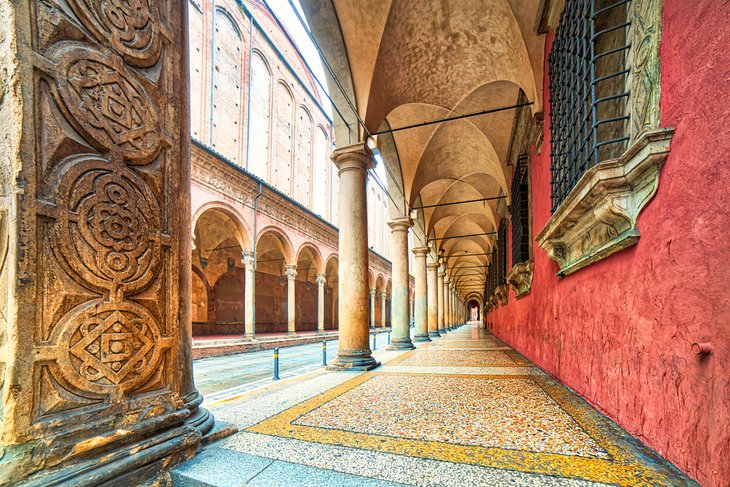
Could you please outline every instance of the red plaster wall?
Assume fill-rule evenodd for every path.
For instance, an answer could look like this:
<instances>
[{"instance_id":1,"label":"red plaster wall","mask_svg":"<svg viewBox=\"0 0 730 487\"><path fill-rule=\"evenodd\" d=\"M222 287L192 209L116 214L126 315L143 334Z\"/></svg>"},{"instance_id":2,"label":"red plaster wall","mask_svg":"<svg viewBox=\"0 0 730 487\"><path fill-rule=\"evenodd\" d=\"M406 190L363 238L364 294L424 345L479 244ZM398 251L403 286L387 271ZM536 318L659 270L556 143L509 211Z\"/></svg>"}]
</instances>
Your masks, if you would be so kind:
<instances>
[{"instance_id":1,"label":"red plaster wall","mask_svg":"<svg viewBox=\"0 0 730 487\"><path fill-rule=\"evenodd\" d=\"M531 294L517 301L512 291L507 305L489 314L494 333L580 394L636 436L706 486L730 486L730 277L730 214L727 203L730 184L730 115L730 8L725 0L665 0L663 13L661 119L662 127L676 127L671 151L661 175L658 192L639 218L641 237L637 245L563 279L556 278L557 266L534 242L535 272ZM550 216L548 86L545 82L545 137L541 153L532 157L533 235L538 234ZM707 340L714 344L714 353L703 359L692 354L690 344Z\"/></svg>"}]
</instances>

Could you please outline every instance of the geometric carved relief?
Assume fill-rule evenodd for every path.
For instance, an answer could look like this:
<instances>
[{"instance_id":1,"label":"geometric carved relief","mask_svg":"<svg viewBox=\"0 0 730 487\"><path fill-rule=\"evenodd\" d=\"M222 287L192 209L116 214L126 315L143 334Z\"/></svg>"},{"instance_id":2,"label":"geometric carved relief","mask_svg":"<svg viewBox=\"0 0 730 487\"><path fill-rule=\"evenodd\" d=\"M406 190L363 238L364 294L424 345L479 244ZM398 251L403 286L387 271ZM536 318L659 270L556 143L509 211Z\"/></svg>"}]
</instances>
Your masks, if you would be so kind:
<instances>
[{"instance_id":1,"label":"geometric carved relief","mask_svg":"<svg viewBox=\"0 0 730 487\"><path fill-rule=\"evenodd\" d=\"M100 289L107 289L115 293L120 290L128 294L140 291L156 277L161 257L160 209L156 199L142 179L122 164L114 164L97 156L82 155L69 157L57 167L62 174L56 195L57 212L54 250L60 252L79 280Z\"/></svg>"},{"instance_id":2,"label":"geometric carved relief","mask_svg":"<svg viewBox=\"0 0 730 487\"><path fill-rule=\"evenodd\" d=\"M124 66L121 58L111 53L104 53L83 44L71 42L61 42L49 54L55 66L56 90L60 99L59 107L65 108L71 116L66 118L81 132L89 137L99 149L111 151L118 154L132 164L146 164L156 156L161 146L161 131L154 103L147 93L140 79Z\"/></svg>"},{"instance_id":3,"label":"geometric carved relief","mask_svg":"<svg viewBox=\"0 0 730 487\"><path fill-rule=\"evenodd\" d=\"M156 63L160 55L161 47L159 24L156 13L147 0L68 0L70 5L85 27L91 31L99 41L104 42L110 47L120 53L129 64L138 67L148 67Z\"/></svg>"},{"instance_id":4,"label":"geometric carved relief","mask_svg":"<svg viewBox=\"0 0 730 487\"><path fill-rule=\"evenodd\" d=\"M62 319L56 328L56 335L53 340L67 352L58 357L58 364L64 378L81 390L103 394L122 394L143 385L157 370L163 348L171 346L169 339L162 338L156 322L145 308L131 301L111 302L99 300L89 302L74 309Z\"/></svg>"}]
</instances>

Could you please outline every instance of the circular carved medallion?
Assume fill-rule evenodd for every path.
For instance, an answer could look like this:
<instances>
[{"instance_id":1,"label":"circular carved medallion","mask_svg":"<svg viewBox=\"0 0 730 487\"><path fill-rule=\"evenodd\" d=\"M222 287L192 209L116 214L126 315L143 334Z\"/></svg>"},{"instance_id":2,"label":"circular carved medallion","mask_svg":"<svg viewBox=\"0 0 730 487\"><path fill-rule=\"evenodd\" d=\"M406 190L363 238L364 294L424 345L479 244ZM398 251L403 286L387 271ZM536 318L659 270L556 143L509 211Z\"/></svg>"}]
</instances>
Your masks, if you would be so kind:
<instances>
[{"instance_id":1,"label":"circular carved medallion","mask_svg":"<svg viewBox=\"0 0 730 487\"><path fill-rule=\"evenodd\" d=\"M133 293L142 289L156 276L161 256L160 230L161 226L160 211L156 198L144 181L131 170L120 164L114 164L94 156L77 156L67 161L67 168L58 187L56 202L58 213L56 222L55 245L68 265L82 281L98 288Z\"/></svg>"},{"instance_id":2,"label":"circular carved medallion","mask_svg":"<svg viewBox=\"0 0 730 487\"><path fill-rule=\"evenodd\" d=\"M117 55L105 54L80 44L65 43L53 53L56 63L56 89L66 110L70 115L70 121L84 134L101 149L117 153L131 164L146 164L156 156L161 146L161 134L157 106L135 74L126 67Z\"/></svg>"},{"instance_id":3,"label":"circular carved medallion","mask_svg":"<svg viewBox=\"0 0 730 487\"><path fill-rule=\"evenodd\" d=\"M149 67L156 63L160 56L161 50L161 39L157 14L151 9L148 0L69 0L70 5L85 27L89 29L99 41L105 43L122 55L129 64L139 67Z\"/></svg>"},{"instance_id":4,"label":"circular carved medallion","mask_svg":"<svg viewBox=\"0 0 730 487\"><path fill-rule=\"evenodd\" d=\"M163 347L160 330L152 315L141 305L127 301L113 303L95 300L75 308L57 323L55 341L66 353L60 353L58 364L65 379L80 390L103 394L132 391L146 383L158 368Z\"/></svg>"}]
</instances>

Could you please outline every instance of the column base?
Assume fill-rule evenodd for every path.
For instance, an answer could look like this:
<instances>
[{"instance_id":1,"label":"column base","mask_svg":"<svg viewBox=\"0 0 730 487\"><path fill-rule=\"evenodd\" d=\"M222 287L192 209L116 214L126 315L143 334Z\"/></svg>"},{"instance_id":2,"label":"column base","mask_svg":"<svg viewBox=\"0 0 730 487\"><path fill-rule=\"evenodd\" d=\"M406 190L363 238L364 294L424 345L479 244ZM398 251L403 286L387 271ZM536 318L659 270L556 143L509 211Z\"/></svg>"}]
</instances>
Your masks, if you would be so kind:
<instances>
[{"instance_id":1,"label":"column base","mask_svg":"<svg viewBox=\"0 0 730 487\"><path fill-rule=\"evenodd\" d=\"M430 338L440 338L441 336L441 334L437 331L430 331L428 335L429 335Z\"/></svg>"},{"instance_id":2,"label":"column base","mask_svg":"<svg viewBox=\"0 0 730 487\"><path fill-rule=\"evenodd\" d=\"M386 349L388 351L413 350L415 348L409 336L404 338L396 338L392 339L390 343Z\"/></svg>"},{"instance_id":3,"label":"column base","mask_svg":"<svg viewBox=\"0 0 730 487\"><path fill-rule=\"evenodd\" d=\"M206 409L198 406L203 402L203 396L196 390L184 398L183 397L184 404L187 409L191 411L191 415L185 420L186 424L194 428L203 436L209 432L214 427L215 421L213 415Z\"/></svg>"},{"instance_id":4,"label":"column base","mask_svg":"<svg viewBox=\"0 0 730 487\"><path fill-rule=\"evenodd\" d=\"M430 342L432 340L429 338L429 334L425 333L423 334L416 334L414 337L413 342L416 343L426 342Z\"/></svg>"},{"instance_id":5,"label":"column base","mask_svg":"<svg viewBox=\"0 0 730 487\"><path fill-rule=\"evenodd\" d=\"M296 332L292 331L287 331L287 336L295 336L296 334Z\"/></svg>"},{"instance_id":6,"label":"column base","mask_svg":"<svg viewBox=\"0 0 730 487\"><path fill-rule=\"evenodd\" d=\"M332 365L327 366L327 371L366 371L371 370L377 367L381 364L372 357L369 349L361 350L339 351Z\"/></svg>"}]
</instances>

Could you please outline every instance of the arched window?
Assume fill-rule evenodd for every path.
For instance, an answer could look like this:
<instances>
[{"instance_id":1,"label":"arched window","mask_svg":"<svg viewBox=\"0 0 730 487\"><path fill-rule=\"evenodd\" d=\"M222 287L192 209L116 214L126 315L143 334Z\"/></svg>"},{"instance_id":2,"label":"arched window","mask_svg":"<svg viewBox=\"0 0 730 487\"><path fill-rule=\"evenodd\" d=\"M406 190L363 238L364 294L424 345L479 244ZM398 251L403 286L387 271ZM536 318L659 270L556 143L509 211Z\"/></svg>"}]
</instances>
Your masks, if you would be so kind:
<instances>
[{"instance_id":1,"label":"arched window","mask_svg":"<svg viewBox=\"0 0 730 487\"><path fill-rule=\"evenodd\" d=\"M313 168L313 181L312 210L322 216L326 216L327 200L329 196L327 189L327 158L326 154L327 150L327 135L321 126L316 129Z\"/></svg>"},{"instance_id":2,"label":"arched window","mask_svg":"<svg viewBox=\"0 0 730 487\"><path fill-rule=\"evenodd\" d=\"M191 2L189 9L189 51L190 73L190 108L191 134L193 138L202 139L203 135L202 122L203 118L202 113L202 106L203 98L202 94L204 81L203 51L205 43L203 37L203 13Z\"/></svg>"},{"instance_id":3,"label":"arched window","mask_svg":"<svg viewBox=\"0 0 730 487\"><path fill-rule=\"evenodd\" d=\"M253 51L251 59L251 96L249 136L248 170L261 179L268 182L268 170L270 155L269 151L271 114L271 87L272 77L265 59L257 51Z\"/></svg>"},{"instance_id":4,"label":"arched window","mask_svg":"<svg viewBox=\"0 0 730 487\"><path fill-rule=\"evenodd\" d=\"M309 113L305 107L300 105L297 110L297 115L296 119L297 129L296 161L295 168L295 199L307 207L311 207L310 194L311 177L312 139L312 120Z\"/></svg>"},{"instance_id":5,"label":"arched window","mask_svg":"<svg viewBox=\"0 0 730 487\"><path fill-rule=\"evenodd\" d=\"M275 130L273 135L275 155L272 167L272 182L274 186L288 195L291 195L291 165L292 161L293 101L292 95L288 88L282 81L276 84L275 103Z\"/></svg>"},{"instance_id":6,"label":"arched window","mask_svg":"<svg viewBox=\"0 0 730 487\"><path fill-rule=\"evenodd\" d=\"M242 93L241 72L242 38L234 22L229 15L222 10L217 10L215 14L215 32L214 51L212 124L211 130L213 148L234 162L241 163L241 119L242 111L241 107Z\"/></svg>"}]
</instances>

